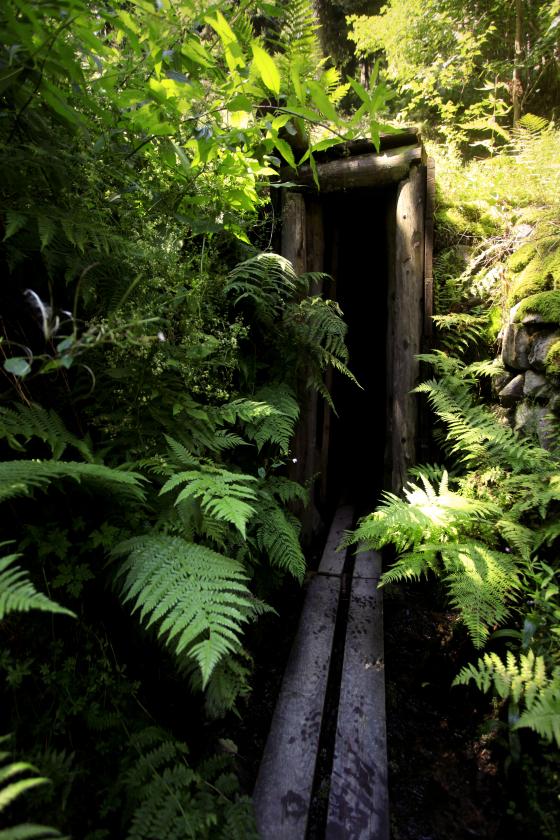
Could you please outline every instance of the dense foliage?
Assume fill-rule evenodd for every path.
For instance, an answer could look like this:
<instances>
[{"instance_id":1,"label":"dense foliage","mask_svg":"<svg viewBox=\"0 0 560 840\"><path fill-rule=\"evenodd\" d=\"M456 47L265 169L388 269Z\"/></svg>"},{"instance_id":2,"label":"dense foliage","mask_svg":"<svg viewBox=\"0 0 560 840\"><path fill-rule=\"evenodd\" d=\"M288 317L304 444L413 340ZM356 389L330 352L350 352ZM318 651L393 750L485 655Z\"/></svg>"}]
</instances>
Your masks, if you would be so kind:
<instances>
[{"instance_id":1,"label":"dense foliage","mask_svg":"<svg viewBox=\"0 0 560 840\"><path fill-rule=\"evenodd\" d=\"M352 27L350 38L355 42L358 54L367 57L377 57L382 61L387 77L397 85L401 94L395 104L398 113L412 120L423 120L429 133L442 134L458 143L469 139L490 144L505 137L508 126L517 123L522 113L529 112L550 118L558 107L559 59L558 27L560 22L560 8L556 0L526 0L464 3L453 0L390 0L378 14L353 14L348 19Z\"/></svg>"},{"instance_id":2,"label":"dense foliage","mask_svg":"<svg viewBox=\"0 0 560 840\"><path fill-rule=\"evenodd\" d=\"M3 506L0 611L3 732L13 732L14 752L30 758L52 784L33 778L31 765L15 761L3 767L3 800L13 824L28 811L78 838L254 837L251 809L236 780L235 744L209 722L242 706L249 694L252 657L244 642L245 629L271 608L265 602L287 576L301 582L306 570L295 510L306 502L307 490L289 479L286 465L302 392L313 386L328 400L323 373L330 365L349 376L344 324L336 304L306 294L316 277L297 277L288 261L270 252L274 213L269 192L280 187L279 168L303 158L315 166L314 152L353 135L366 119L375 140L385 89L376 98L366 91L356 120L343 119L336 108L349 87L321 56L310 3L145 1L89 3L83 0L9 0L1 9L0 97L2 108L0 128L2 379L0 497ZM8 836L57 836L54 830L19 823Z\"/></svg>"}]
</instances>

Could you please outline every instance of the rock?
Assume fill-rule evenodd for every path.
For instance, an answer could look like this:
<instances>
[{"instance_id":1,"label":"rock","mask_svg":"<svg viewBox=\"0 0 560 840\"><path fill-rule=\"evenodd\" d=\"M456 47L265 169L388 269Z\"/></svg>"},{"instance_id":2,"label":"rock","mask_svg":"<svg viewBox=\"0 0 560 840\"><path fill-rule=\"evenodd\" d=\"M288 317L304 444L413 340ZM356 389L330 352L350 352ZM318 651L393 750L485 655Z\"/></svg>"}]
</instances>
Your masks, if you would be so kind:
<instances>
[{"instance_id":1,"label":"rock","mask_svg":"<svg viewBox=\"0 0 560 840\"><path fill-rule=\"evenodd\" d=\"M501 404L505 407L510 407L517 403L523 397L524 391L524 385L525 375L522 373L516 376L504 387L500 391L498 395Z\"/></svg>"},{"instance_id":2,"label":"rock","mask_svg":"<svg viewBox=\"0 0 560 840\"><path fill-rule=\"evenodd\" d=\"M546 326L551 326L556 325L557 321L551 320L539 313L533 312L528 312L521 320L522 325L530 331L533 331L537 329L541 329Z\"/></svg>"},{"instance_id":3,"label":"rock","mask_svg":"<svg viewBox=\"0 0 560 840\"><path fill-rule=\"evenodd\" d=\"M531 345L528 351L528 356L529 366L534 368L538 371L544 371L546 368L545 362L549 350L554 343L560 340L560 332L556 331L548 334L539 334L535 336Z\"/></svg>"},{"instance_id":4,"label":"rock","mask_svg":"<svg viewBox=\"0 0 560 840\"><path fill-rule=\"evenodd\" d=\"M543 409L532 404L526 401L522 401L516 408L514 430L531 437L537 433L537 425Z\"/></svg>"},{"instance_id":5,"label":"rock","mask_svg":"<svg viewBox=\"0 0 560 840\"><path fill-rule=\"evenodd\" d=\"M560 415L560 393L555 393L552 397L549 403L549 410L555 414Z\"/></svg>"},{"instance_id":6,"label":"rock","mask_svg":"<svg viewBox=\"0 0 560 840\"><path fill-rule=\"evenodd\" d=\"M548 385L546 376L544 374L536 372L532 370L528 370L525 375L523 391L523 395L534 399L548 396L550 390Z\"/></svg>"},{"instance_id":7,"label":"rock","mask_svg":"<svg viewBox=\"0 0 560 840\"><path fill-rule=\"evenodd\" d=\"M510 308L509 315L508 324L512 324L514 323L516 314L519 309L521 305L521 301Z\"/></svg>"},{"instance_id":8,"label":"rock","mask_svg":"<svg viewBox=\"0 0 560 840\"><path fill-rule=\"evenodd\" d=\"M493 393L497 396L503 388L505 388L515 375L509 371L502 371L492 376L491 383Z\"/></svg>"},{"instance_id":9,"label":"rock","mask_svg":"<svg viewBox=\"0 0 560 840\"><path fill-rule=\"evenodd\" d=\"M557 448L559 440L559 426L558 419L551 414L549 407L539 410L543 413L537 419L537 433L540 445L545 449L550 451Z\"/></svg>"},{"instance_id":10,"label":"rock","mask_svg":"<svg viewBox=\"0 0 560 840\"><path fill-rule=\"evenodd\" d=\"M530 367L529 360L529 352L531 344L531 339L528 333L523 326L511 323L505 328L502 345L502 362L507 367L516 370L525 370Z\"/></svg>"}]
</instances>

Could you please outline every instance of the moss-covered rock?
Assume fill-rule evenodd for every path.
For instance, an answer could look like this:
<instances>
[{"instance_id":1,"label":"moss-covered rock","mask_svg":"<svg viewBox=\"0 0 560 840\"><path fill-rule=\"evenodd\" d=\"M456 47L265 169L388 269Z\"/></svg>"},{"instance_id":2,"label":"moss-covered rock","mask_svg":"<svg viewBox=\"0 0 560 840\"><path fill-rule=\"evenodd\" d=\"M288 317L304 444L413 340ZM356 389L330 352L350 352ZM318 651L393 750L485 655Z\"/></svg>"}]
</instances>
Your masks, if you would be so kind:
<instances>
[{"instance_id":1,"label":"moss-covered rock","mask_svg":"<svg viewBox=\"0 0 560 840\"><path fill-rule=\"evenodd\" d=\"M560 324L560 290L553 290L549 291L542 291L525 298L522 300L515 314L515 321L520 323L527 314L534 313L541 316L546 323L553 324Z\"/></svg>"},{"instance_id":2,"label":"moss-covered rock","mask_svg":"<svg viewBox=\"0 0 560 840\"><path fill-rule=\"evenodd\" d=\"M526 242L510 256L507 262L508 268L514 273L519 273L526 267L536 254L536 245L532 242Z\"/></svg>"},{"instance_id":3,"label":"moss-covered rock","mask_svg":"<svg viewBox=\"0 0 560 840\"><path fill-rule=\"evenodd\" d=\"M560 374L560 339L552 344L548 351L546 358L546 369L548 374Z\"/></svg>"},{"instance_id":4,"label":"moss-covered rock","mask_svg":"<svg viewBox=\"0 0 560 840\"><path fill-rule=\"evenodd\" d=\"M522 252L517 261L517 265L523 265L524 260L529 257L522 270L514 277L508 302L511 306L527 297L551 290L560 289L560 240L556 237L547 237L535 243L527 243L519 250L515 256ZM514 270L515 261L510 258L509 265L510 269ZM529 258L531 244L534 248L534 253Z\"/></svg>"}]
</instances>

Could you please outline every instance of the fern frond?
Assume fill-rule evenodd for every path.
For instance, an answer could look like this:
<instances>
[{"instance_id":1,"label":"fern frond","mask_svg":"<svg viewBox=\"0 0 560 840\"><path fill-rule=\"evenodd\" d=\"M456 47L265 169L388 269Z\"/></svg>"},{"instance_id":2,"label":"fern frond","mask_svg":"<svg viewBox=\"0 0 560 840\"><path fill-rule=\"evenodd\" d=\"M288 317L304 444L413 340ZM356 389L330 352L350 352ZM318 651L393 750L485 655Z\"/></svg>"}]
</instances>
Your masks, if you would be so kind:
<instances>
[{"instance_id":1,"label":"fern frond","mask_svg":"<svg viewBox=\"0 0 560 840\"><path fill-rule=\"evenodd\" d=\"M73 447L90 463L93 459L91 449L85 441L68 432L59 416L52 410L48 410L38 405L16 405L12 407L0 407L0 438L6 438L11 447L21 452L25 452L24 443L35 437L47 443L51 450L53 459L59 460L67 447Z\"/></svg>"},{"instance_id":2,"label":"fern frond","mask_svg":"<svg viewBox=\"0 0 560 840\"><path fill-rule=\"evenodd\" d=\"M253 305L256 318L267 323L281 317L286 302L296 295L301 285L290 261L280 255L272 253L261 253L241 263L229 273L225 287L225 293L233 297L235 305L239 305L242 301L250 301Z\"/></svg>"},{"instance_id":3,"label":"fern frond","mask_svg":"<svg viewBox=\"0 0 560 840\"><path fill-rule=\"evenodd\" d=\"M306 564L299 540L299 532L297 520L293 520L270 498L269 503L265 501L259 506L255 522L256 532L256 543L259 550L265 554L273 565L288 572L298 580L302 581L306 570Z\"/></svg>"},{"instance_id":4,"label":"fern frond","mask_svg":"<svg viewBox=\"0 0 560 840\"><path fill-rule=\"evenodd\" d=\"M231 472L217 466L201 465L198 470L188 470L172 476L161 489L160 495L167 493L182 485L186 485L177 496L175 504L191 499L198 499L204 512L217 519L228 522L236 527L244 538L247 523L254 513L255 509L250 503L257 499L253 484L257 481L254 476Z\"/></svg>"},{"instance_id":5,"label":"fern frond","mask_svg":"<svg viewBox=\"0 0 560 840\"><path fill-rule=\"evenodd\" d=\"M43 594L37 591L27 576L26 572L13 564L22 555L12 554L0 558L0 621L9 613L19 611L39 610L59 614L63 614L76 617L73 612L54 602Z\"/></svg>"},{"instance_id":6,"label":"fern frond","mask_svg":"<svg viewBox=\"0 0 560 840\"><path fill-rule=\"evenodd\" d=\"M249 679L253 671L254 665L252 657L241 647L236 653L225 657L215 668L208 682L205 692L205 709L210 718L220 718L232 710L238 716L236 705L240 700L248 697L251 691L251 687ZM199 670L192 667L192 663L189 663L186 671L190 673L190 683L193 690L199 691L203 688Z\"/></svg>"},{"instance_id":7,"label":"fern frond","mask_svg":"<svg viewBox=\"0 0 560 840\"><path fill-rule=\"evenodd\" d=\"M522 705L524 709L514 725L514 729L529 728L551 743L554 739L560 747L560 668L556 668L548 675L544 658L530 650L526 653L520 653L518 659L513 652L508 651L505 662L495 653L486 653L475 663L464 667L454 681L453 685L467 685L472 680L479 690L487 694L493 688L501 699L510 699L516 706Z\"/></svg>"},{"instance_id":8,"label":"fern frond","mask_svg":"<svg viewBox=\"0 0 560 840\"><path fill-rule=\"evenodd\" d=\"M272 476L267 479L266 488L269 493L285 505L295 502L299 502L306 506L309 501L309 493L307 489L297 482L291 480L280 476Z\"/></svg>"},{"instance_id":9,"label":"fern frond","mask_svg":"<svg viewBox=\"0 0 560 840\"><path fill-rule=\"evenodd\" d=\"M246 425L245 431L249 438L255 441L259 451L268 443L278 446L281 454L286 456L295 429L295 425L300 413L299 405L291 388L285 384L278 384L264 387L257 392L256 396L259 402L270 407L272 411L266 412Z\"/></svg>"},{"instance_id":10,"label":"fern frond","mask_svg":"<svg viewBox=\"0 0 560 840\"><path fill-rule=\"evenodd\" d=\"M182 538L161 535L132 538L120 544L112 553L117 557L125 557L117 573L117 579L122 580L121 591L124 603L132 602L134 612L138 612L141 621L148 627L157 625L157 635L178 654L185 652L197 662L200 668L204 686L221 658L236 648L244 625L253 613L253 600L247 585L247 577L241 564L204 546L186 542Z\"/></svg>"},{"instance_id":11,"label":"fern frond","mask_svg":"<svg viewBox=\"0 0 560 840\"><path fill-rule=\"evenodd\" d=\"M25 761L9 762L0 767L0 814L26 791L50 783L47 778L37 776L35 767ZM27 823L22 823L17 825L0 829L0 840L45 840L49 838L60 838L60 840L68 840L68 838L63 839L58 831L52 828L40 825ZM0 761L4 761L10 754L3 750L0 754ZM5 745L11 736L1 736L0 745Z\"/></svg>"},{"instance_id":12,"label":"fern frond","mask_svg":"<svg viewBox=\"0 0 560 840\"><path fill-rule=\"evenodd\" d=\"M54 481L70 478L80 483L83 481L92 486L104 489L108 492L130 496L138 500L143 500L144 494L141 485L143 478L139 474L97 464L87 464L75 462L29 460L15 460L7 462L0 462L0 502L16 497L30 495L35 489L42 490Z\"/></svg>"},{"instance_id":13,"label":"fern frond","mask_svg":"<svg viewBox=\"0 0 560 840\"><path fill-rule=\"evenodd\" d=\"M250 799L238 796L239 785L232 771L232 757L227 755L214 756L195 769L187 762L188 750L186 745L172 738L161 730L151 727L133 737L131 745L138 756L123 774L125 789L133 809L131 824L125 840L235 840L238 825L244 829L243 840L258 840Z\"/></svg>"},{"instance_id":14,"label":"fern frond","mask_svg":"<svg viewBox=\"0 0 560 840\"><path fill-rule=\"evenodd\" d=\"M446 570L445 581L449 589L451 603L459 612L462 620L467 627L475 646L482 647L486 641L492 626L503 622L509 613L508 601L512 601L519 579L515 560L511 555L491 550L486 545L472 541L461 544L452 544L442 547L442 558Z\"/></svg>"},{"instance_id":15,"label":"fern frond","mask_svg":"<svg viewBox=\"0 0 560 840\"><path fill-rule=\"evenodd\" d=\"M523 712L514 728L528 727L549 742L555 741L557 746L560 747L560 674L555 681L540 693L531 704L529 708Z\"/></svg>"}]
</instances>

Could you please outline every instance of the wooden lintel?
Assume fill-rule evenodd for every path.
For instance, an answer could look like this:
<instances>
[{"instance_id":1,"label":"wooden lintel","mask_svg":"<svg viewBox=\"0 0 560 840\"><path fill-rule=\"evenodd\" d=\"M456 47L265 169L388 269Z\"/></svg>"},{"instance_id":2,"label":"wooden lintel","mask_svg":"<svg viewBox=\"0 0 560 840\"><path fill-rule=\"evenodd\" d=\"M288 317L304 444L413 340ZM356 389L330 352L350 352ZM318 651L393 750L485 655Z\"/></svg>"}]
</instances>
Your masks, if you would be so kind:
<instances>
[{"instance_id":1,"label":"wooden lintel","mask_svg":"<svg viewBox=\"0 0 560 840\"><path fill-rule=\"evenodd\" d=\"M407 177L411 164L421 161L421 146L415 145L394 149L378 154L364 154L317 165L320 189L323 193L379 186L398 182ZM310 166L302 166L297 173L292 170L281 172L284 177L300 186L314 186L313 174Z\"/></svg>"}]
</instances>

